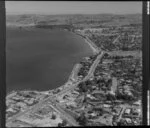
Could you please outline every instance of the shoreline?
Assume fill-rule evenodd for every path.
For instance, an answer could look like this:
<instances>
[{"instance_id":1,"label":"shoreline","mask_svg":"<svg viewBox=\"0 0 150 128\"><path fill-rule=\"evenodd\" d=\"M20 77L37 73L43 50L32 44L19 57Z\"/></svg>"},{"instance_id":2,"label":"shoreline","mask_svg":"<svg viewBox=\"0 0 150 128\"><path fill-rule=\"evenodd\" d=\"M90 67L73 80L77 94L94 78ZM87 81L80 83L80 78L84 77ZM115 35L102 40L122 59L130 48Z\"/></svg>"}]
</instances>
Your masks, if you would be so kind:
<instances>
[{"instance_id":1,"label":"shoreline","mask_svg":"<svg viewBox=\"0 0 150 128\"><path fill-rule=\"evenodd\" d=\"M83 39L84 39L85 43L87 43L89 45L93 52L93 54L95 54L99 53L100 50L99 49L88 37L76 32L72 32L75 34L79 36Z\"/></svg>"},{"instance_id":2,"label":"shoreline","mask_svg":"<svg viewBox=\"0 0 150 128\"><path fill-rule=\"evenodd\" d=\"M78 64L75 64L72 70L68 79L68 81L71 80L76 80L77 78L77 74L79 71L81 67L81 64L77 63Z\"/></svg>"},{"instance_id":3,"label":"shoreline","mask_svg":"<svg viewBox=\"0 0 150 128\"><path fill-rule=\"evenodd\" d=\"M73 79L74 79L72 74L75 74L77 71L76 67L79 63L80 62L76 63L73 67L71 72L66 82L58 87L55 88L50 90L41 91L39 90L40 91L36 90L32 90L28 89L28 90L27 89L19 90L13 90L9 92L8 91L8 95L6 91L6 98L9 97L11 96L9 95L15 95L17 91L31 91L35 91L41 93L47 92L51 92L58 89L65 88L65 87L67 84L68 83ZM81 37L84 41L85 43L89 45L93 52L93 54L95 54L99 53L98 47L87 37L84 36L80 34L75 32L69 31L70 32ZM21 26L22 27L30 27L28 26ZM18 26L13 26L17 28L20 26ZM11 26L6 26L9 27ZM34 27L33 25L32 27Z\"/></svg>"}]
</instances>

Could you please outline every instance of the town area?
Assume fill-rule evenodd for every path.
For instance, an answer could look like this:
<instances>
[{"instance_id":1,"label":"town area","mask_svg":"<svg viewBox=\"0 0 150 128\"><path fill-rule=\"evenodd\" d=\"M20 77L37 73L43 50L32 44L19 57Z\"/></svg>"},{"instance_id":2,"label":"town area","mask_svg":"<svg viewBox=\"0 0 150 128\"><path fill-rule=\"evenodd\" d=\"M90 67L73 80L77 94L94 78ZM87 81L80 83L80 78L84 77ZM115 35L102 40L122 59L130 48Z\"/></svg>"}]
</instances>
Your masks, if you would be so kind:
<instances>
[{"instance_id":1,"label":"town area","mask_svg":"<svg viewBox=\"0 0 150 128\"><path fill-rule=\"evenodd\" d=\"M94 55L83 58L81 62L74 67L73 72L66 83L58 88L51 90L41 92L37 91L14 91L6 97L6 126L9 127L56 127L79 126L125 126L142 125L142 51L142 17L140 20L141 15L133 15L103 15L93 16L89 15L84 16L76 15L71 17L67 16L65 17L69 22L65 23L61 21L53 26L44 21L44 25L39 23L35 23L34 27L41 27L49 29L53 29L51 27L64 29L80 36L89 43L90 47L92 47Z\"/></svg>"}]
</instances>

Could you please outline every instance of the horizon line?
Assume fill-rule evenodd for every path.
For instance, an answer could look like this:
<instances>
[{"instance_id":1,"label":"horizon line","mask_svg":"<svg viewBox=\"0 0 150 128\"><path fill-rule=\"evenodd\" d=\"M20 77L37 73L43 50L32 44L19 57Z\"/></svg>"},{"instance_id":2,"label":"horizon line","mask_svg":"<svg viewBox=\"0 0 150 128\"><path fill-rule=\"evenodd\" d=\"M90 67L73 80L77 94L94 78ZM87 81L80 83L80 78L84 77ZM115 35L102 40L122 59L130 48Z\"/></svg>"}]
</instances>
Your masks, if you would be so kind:
<instances>
[{"instance_id":1,"label":"horizon line","mask_svg":"<svg viewBox=\"0 0 150 128\"><path fill-rule=\"evenodd\" d=\"M7 13L4 14L9 15L99 15L103 14L110 15L131 15L140 14L144 14L139 12L137 13L122 13L118 14L117 12L117 14L113 13L66 13L60 14L62 13L58 14L54 14L42 13L36 14L38 13L31 13L17 14L5 12Z\"/></svg>"}]
</instances>

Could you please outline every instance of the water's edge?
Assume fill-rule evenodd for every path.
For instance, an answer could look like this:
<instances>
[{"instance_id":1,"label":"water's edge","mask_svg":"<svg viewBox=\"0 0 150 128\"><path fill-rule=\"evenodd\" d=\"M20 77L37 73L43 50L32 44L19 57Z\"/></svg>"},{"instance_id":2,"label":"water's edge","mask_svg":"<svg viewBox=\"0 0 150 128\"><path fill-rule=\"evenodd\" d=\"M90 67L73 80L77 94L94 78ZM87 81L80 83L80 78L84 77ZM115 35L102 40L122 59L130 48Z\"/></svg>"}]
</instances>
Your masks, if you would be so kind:
<instances>
[{"instance_id":1,"label":"water's edge","mask_svg":"<svg viewBox=\"0 0 150 128\"><path fill-rule=\"evenodd\" d=\"M99 51L98 50L95 46L95 45L90 39L85 37L82 35L75 32L68 31L82 38L86 44L90 47L93 53L91 54L95 54ZM67 81L63 84L58 87L57 87L53 89L47 90L47 91L51 91L59 88L63 88L64 85L65 87L65 83L69 82L72 76L72 73L77 71L76 70L74 67L76 66L76 63L73 67L71 72L69 76L68 77ZM17 91L33 91L42 92L46 92L46 91L34 90L36 89L33 90L27 89L15 90L17 89L13 90L9 92L7 92L7 97L12 94L16 92ZM65 29L64 31L66 31Z\"/></svg>"}]
</instances>

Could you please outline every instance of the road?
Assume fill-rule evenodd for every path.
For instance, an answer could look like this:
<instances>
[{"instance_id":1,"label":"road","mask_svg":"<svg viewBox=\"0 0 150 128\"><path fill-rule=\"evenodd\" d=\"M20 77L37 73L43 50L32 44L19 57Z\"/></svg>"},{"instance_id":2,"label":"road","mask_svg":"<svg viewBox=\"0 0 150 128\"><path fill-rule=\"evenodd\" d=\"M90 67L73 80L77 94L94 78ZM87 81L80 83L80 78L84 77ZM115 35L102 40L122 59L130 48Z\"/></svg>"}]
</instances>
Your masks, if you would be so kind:
<instances>
[{"instance_id":1,"label":"road","mask_svg":"<svg viewBox=\"0 0 150 128\"><path fill-rule=\"evenodd\" d=\"M79 84L82 82L83 82L89 79L93 74L103 55L104 53L102 50L101 54L98 55L96 59L93 63L89 71L87 76L82 80L67 88L66 88L57 94L53 96L51 96L41 101L28 109L23 112L21 112L15 115L8 120L7 123L8 124L14 121L21 116L27 113L27 112L31 112L35 111L41 107L41 106L49 101L53 100L54 99L58 96L66 93L67 92L68 92L76 88L78 85Z\"/></svg>"},{"instance_id":2,"label":"road","mask_svg":"<svg viewBox=\"0 0 150 128\"><path fill-rule=\"evenodd\" d=\"M63 94L67 92L69 92L73 89L76 88L76 87L78 84L87 80L91 77L92 77L95 70L97 66L101 60L102 57L104 53L103 52L98 56L97 56L96 60L95 60L90 69L87 76L80 82L71 88L70 87L68 91L68 89L63 91L63 92L60 93ZM55 106L58 111L59 109L59 113L60 111L64 116L65 114L65 117L68 121L69 122L74 126L79 126L75 119L63 110L63 107L62 109L60 105L55 103Z\"/></svg>"},{"instance_id":3,"label":"road","mask_svg":"<svg viewBox=\"0 0 150 128\"><path fill-rule=\"evenodd\" d=\"M76 88L76 87L79 83L87 81L88 79L92 77L97 66L100 62L102 57L103 57L104 53L105 52L101 51L101 54L98 55L96 59L93 63L87 75L82 81L78 82L74 85L69 88L66 88L66 89L62 91L58 94L56 96L64 94L67 92L69 92L74 89ZM78 126L76 121L73 119L75 118L73 118L64 111L62 107L57 104L55 106L59 112L60 112L66 116L64 117L67 117L68 122L72 123L70 124L76 124L72 126ZM119 39L120 35L113 41L114 42L115 42Z\"/></svg>"},{"instance_id":4,"label":"road","mask_svg":"<svg viewBox=\"0 0 150 128\"><path fill-rule=\"evenodd\" d=\"M92 77L95 70L97 66L101 60L102 56L103 58L104 52L102 51L100 55L98 55L96 59L92 65L89 71L87 76L83 79L83 82L90 78L91 77Z\"/></svg>"},{"instance_id":5,"label":"road","mask_svg":"<svg viewBox=\"0 0 150 128\"><path fill-rule=\"evenodd\" d=\"M120 37L120 35L118 35L118 37L111 43L113 44L117 43L116 42Z\"/></svg>"},{"instance_id":6,"label":"road","mask_svg":"<svg viewBox=\"0 0 150 128\"><path fill-rule=\"evenodd\" d=\"M123 113L126 108L126 106L122 106L122 107L121 111L117 120L118 123L122 117Z\"/></svg>"},{"instance_id":7,"label":"road","mask_svg":"<svg viewBox=\"0 0 150 128\"><path fill-rule=\"evenodd\" d=\"M28 123L24 121L17 120L15 123L12 123L11 127L21 127L21 126L28 127L28 128L31 127L36 127L38 126L34 125ZM8 127L7 125L6 127ZM17 123L17 126L16 125Z\"/></svg>"},{"instance_id":8,"label":"road","mask_svg":"<svg viewBox=\"0 0 150 128\"><path fill-rule=\"evenodd\" d=\"M80 126L76 120L71 116L63 110L63 109L59 104L55 103L53 104L52 102L51 106L53 109L59 113L61 114L59 115L66 119L71 126Z\"/></svg>"},{"instance_id":9,"label":"road","mask_svg":"<svg viewBox=\"0 0 150 128\"><path fill-rule=\"evenodd\" d=\"M59 93L56 95L56 97L66 93L67 92L68 92L76 88L78 84L79 84L86 81L91 77L92 77L95 70L97 66L101 60L102 56L103 58L104 52L101 52L101 54L97 56L96 60L94 61L87 75L83 80L76 83L69 88L67 88L63 90Z\"/></svg>"},{"instance_id":10,"label":"road","mask_svg":"<svg viewBox=\"0 0 150 128\"><path fill-rule=\"evenodd\" d=\"M115 77L112 78L112 82L111 91L113 91L115 93L117 89L118 83L117 78Z\"/></svg>"},{"instance_id":11,"label":"road","mask_svg":"<svg viewBox=\"0 0 150 128\"><path fill-rule=\"evenodd\" d=\"M95 53L99 53L100 49L100 48L96 46L96 44L91 41L88 37L83 37L85 40L91 47L94 51Z\"/></svg>"}]
</instances>

